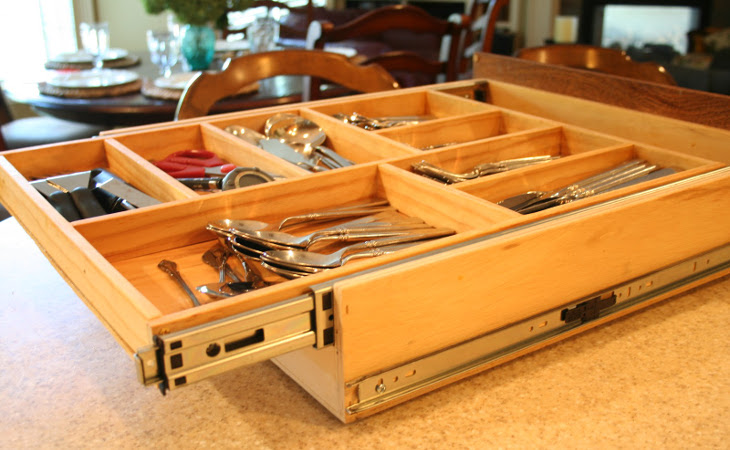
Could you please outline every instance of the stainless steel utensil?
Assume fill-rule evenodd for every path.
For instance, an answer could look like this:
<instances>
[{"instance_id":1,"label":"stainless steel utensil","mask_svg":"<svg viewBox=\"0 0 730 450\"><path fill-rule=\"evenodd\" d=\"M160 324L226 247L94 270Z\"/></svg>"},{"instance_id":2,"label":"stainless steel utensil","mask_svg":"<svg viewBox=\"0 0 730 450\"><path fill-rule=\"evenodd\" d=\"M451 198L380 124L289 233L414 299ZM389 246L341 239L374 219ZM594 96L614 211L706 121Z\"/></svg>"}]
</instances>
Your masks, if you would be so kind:
<instances>
[{"instance_id":1,"label":"stainless steel utensil","mask_svg":"<svg viewBox=\"0 0 730 450\"><path fill-rule=\"evenodd\" d=\"M415 124L434 119L436 117L429 115L397 116L371 118L355 112L348 115L341 113L334 114L333 117L350 124L369 130L375 130L400 126Z\"/></svg>"},{"instance_id":2,"label":"stainless steel utensil","mask_svg":"<svg viewBox=\"0 0 730 450\"><path fill-rule=\"evenodd\" d=\"M175 262L168 260L163 260L158 263L158 267L162 270L170 275L190 298L194 306L199 306L201 305L195 295L187 284L183 279L177 268L177 264Z\"/></svg>"},{"instance_id":3,"label":"stainless steel utensil","mask_svg":"<svg viewBox=\"0 0 730 450\"><path fill-rule=\"evenodd\" d=\"M514 210L523 214L527 214L563 204L600 193L619 185L648 174L656 170L657 166L649 164L641 160L632 160L614 168L553 191L547 192L533 191L506 199L498 203L503 206L509 205ZM521 204L518 200L524 200Z\"/></svg>"},{"instance_id":4,"label":"stainless steel utensil","mask_svg":"<svg viewBox=\"0 0 730 450\"><path fill-rule=\"evenodd\" d=\"M353 165L353 162L343 157L333 150L323 146L327 136L323 129L315 122L295 114L281 113L270 117L265 123L265 133L267 137L279 140L289 145L303 155L313 158L315 153L321 158L321 162L332 168L339 168Z\"/></svg>"},{"instance_id":5,"label":"stainless steel utensil","mask_svg":"<svg viewBox=\"0 0 730 450\"><path fill-rule=\"evenodd\" d=\"M318 244L336 241L344 242L373 239L382 237L402 235L433 227L422 222L409 224L385 223L375 223L344 227L342 226L333 227L323 230L319 230L304 236L295 236L287 233L276 231L259 231L243 234L237 234L239 244L241 240L250 241L272 248L280 248L284 247L308 249Z\"/></svg>"},{"instance_id":6,"label":"stainless steel utensil","mask_svg":"<svg viewBox=\"0 0 730 450\"><path fill-rule=\"evenodd\" d=\"M492 174L499 173L550 161L559 158L559 156L543 155L539 156L526 157L487 163L477 165L470 171L463 173L456 173L448 171L425 161L422 161L412 164L412 169L416 173L440 180L448 184L457 183L470 180Z\"/></svg>"},{"instance_id":7,"label":"stainless steel utensil","mask_svg":"<svg viewBox=\"0 0 730 450\"><path fill-rule=\"evenodd\" d=\"M286 227L312 221L318 221L333 220L351 217L365 216L386 211L396 211L386 200L382 200L369 203L346 206L304 214L291 216L285 218L278 224L278 231Z\"/></svg>"},{"instance_id":8,"label":"stainless steel utensil","mask_svg":"<svg viewBox=\"0 0 730 450\"><path fill-rule=\"evenodd\" d=\"M267 263L294 269L304 266L319 268L329 268L341 266L348 261L357 257L359 251L397 244L415 242L442 237L454 234L454 230L443 228L437 228L399 236L372 240L348 246L330 254L325 254L302 250L277 250L264 252L261 256L261 260Z\"/></svg>"},{"instance_id":9,"label":"stainless steel utensil","mask_svg":"<svg viewBox=\"0 0 730 450\"><path fill-rule=\"evenodd\" d=\"M326 170L326 168L317 166L305 156L298 153L290 146L276 139L271 139L264 135L254 130L238 125L231 125L223 129L226 131L256 146L265 150L273 155L311 171L317 171Z\"/></svg>"},{"instance_id":10,"label":"stainless steel utensil","mask_svg":"<svg viewBox=\"0 0 730 450\"><path fill-rule=\"evenodd\" d=\"M254 289L254 284L250 282L242 282L228 282L212 283L195 287L197 291L215 298L229 298L249 291Z\"/></svg>"}]
</instances>

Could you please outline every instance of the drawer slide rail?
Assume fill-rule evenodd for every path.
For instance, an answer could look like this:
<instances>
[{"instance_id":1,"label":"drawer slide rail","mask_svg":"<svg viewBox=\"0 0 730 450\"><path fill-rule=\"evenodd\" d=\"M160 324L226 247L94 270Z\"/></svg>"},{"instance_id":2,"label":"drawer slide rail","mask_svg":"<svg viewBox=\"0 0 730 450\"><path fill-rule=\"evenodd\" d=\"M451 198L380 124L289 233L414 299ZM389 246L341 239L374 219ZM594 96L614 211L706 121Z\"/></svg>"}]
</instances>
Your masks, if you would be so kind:
<instances>
[{"instance_id":1,"label":"drawer slide rail","mask_svg":"<svg viewBox=\"0 0 730 450\"><path fill-rule=\"evenodd\" d=\"M155 337L155 344L139 349L135 356L139 381L146 385L158 384L162 393L224 372L239 367L270 359L278 355L306 347L321 347L330 344L333 333L331 292L314 288L312 293L211 323Z\"/></svg>"}]
</instances>

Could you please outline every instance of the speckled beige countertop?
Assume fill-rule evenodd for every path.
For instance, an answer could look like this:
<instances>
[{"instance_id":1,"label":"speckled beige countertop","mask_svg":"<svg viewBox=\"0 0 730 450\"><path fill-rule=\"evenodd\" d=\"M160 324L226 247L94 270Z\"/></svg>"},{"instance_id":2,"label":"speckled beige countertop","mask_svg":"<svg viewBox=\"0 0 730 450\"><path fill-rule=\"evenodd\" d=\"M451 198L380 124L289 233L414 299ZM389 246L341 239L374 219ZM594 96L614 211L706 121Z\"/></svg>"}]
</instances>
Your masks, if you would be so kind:
<instances>
[{"instance_id":1,"label":"speckled beige countertop","mask_svg":"<svg viewBox=\"0 0 730 450\"><path fill-rule=\"evenodd\" d=\"M0 448L269 448L273 449L334 448L729 448L730 434L730 278L724 278L598 328L418 398L357 423L344 426L270 362L260 363L164 395L138 384L133 363L97 319L74 294L12 219L0 222L0 278L3 290L0 310Z\"/></svg>"}]
</instances>

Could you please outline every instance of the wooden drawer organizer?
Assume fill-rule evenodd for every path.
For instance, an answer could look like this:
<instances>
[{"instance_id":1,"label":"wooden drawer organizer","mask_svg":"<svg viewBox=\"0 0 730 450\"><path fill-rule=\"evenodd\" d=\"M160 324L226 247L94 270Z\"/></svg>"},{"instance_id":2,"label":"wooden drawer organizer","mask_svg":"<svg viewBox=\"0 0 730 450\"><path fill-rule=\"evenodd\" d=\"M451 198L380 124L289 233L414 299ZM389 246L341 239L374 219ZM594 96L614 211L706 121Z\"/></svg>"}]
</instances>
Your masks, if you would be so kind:
<instances>
[{"instance_id":1,"label":"wooden drawer organizer","mask_svg":"<svg viewBox=\"0 0 730 450\"><path fill-rule=\"evenodd\" d=\"M725 167L727 152L708 158L610 135L456 95L470 90L470 81L215 116L181 122L119 130L100 138L7 152L0 157L0 199L35 240L62 275L138 363L140 381L170 390L245 364L270 358L342 421L352 421L566 337L728 272L730 230L730 170ZM190 286L210 282L215 273L201 261L201 254L216 241L204 225L219 218L253 219L274 222L286 216L374 200L386 199L403 213L421 218L432 225L453 228L457 234L373 259L355 261L340 268L214 302L200 295L202 306L194 308L175 283L155 266L162 258L176 261ZM105 167L163 204L71 223L65 221L27 181L97 167ZM314 174L279 159L222 131L233 123L257 129L275 112L293 112L318 122L328 134L326 145L358 164L352 167ZM496 201L531 189L551 190L635 158L678 170L675 174L525 216L497 205ZM258 167L287 177L283 180L204 196L183 186L150 163L172 151L203 147L238 165ZM478 163L543 154L562 156L551 162L448 186L413 173L410 165L423 159L452 171L466 171ZM370 117L427 114L437 117L426 123L370 132L335 120L331 114L355 111ZM530 94L529 90L496 82L492 98ZM567 97L540 93L549 102L571 102ZM425 151L420 148L451 142L457 144ZM727 144L730 133L713 129L713 140L724 134Z\"/></svg>"}]
</instances>

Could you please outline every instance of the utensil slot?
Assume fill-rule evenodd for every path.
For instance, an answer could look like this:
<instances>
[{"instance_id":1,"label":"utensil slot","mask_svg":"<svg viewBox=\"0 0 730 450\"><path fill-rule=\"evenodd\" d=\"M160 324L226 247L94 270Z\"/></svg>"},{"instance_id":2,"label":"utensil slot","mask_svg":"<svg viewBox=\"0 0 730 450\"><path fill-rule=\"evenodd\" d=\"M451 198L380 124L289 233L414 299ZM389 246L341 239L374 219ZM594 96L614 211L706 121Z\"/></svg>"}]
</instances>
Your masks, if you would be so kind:
<instances>
[{"instance_id":1,"label":"utensil slot","mask_svg":"<svg viewBox=\"0 0 730 450\"><path fill-rule=\"evenodd\" d=\"M311 122L322 128L319 136L325 138L320 144L340 156L356 164L363 164L412 154L413 150L404 146L397 145L395 141L384 139L377 135L348 125L328 115L322 114L307 108L301 109L284 109L273 112L228 116L209 122L209 124L226 134L231 134L229 130L238 130L244 134L250 132L252 142L259 137L266 136L267 122L276 116L290 114ZM260 146L241 137L240 142L247 147L254 147ZM295 145L294 148L306 155L312 152L313 148L298 149ZM301 132L306 134L309 130L296 130L292 127L288 131L292 133Z\"/></svg>"},{"instance_id":2,"label":"utensil slot","mask_svg":"<svg viewBox=\"0 0 730 450\"><path fill-rule=\"evenodd\" d=\"M397 127L381 130L380 135L408 145L420 150L434 150L456 145L463 144L527 130L541 128L554 125L552 123L522 114L503 111L486 111L453 117L444 118L405 127Z\"/></svg>"},{"instance_id":3,"label":"utensil slot","mask_svg":"<svg viewBox=\"0 0 730 450\"><path fill-rule=\"evenodd\" d=\"M195 123L177 127L168 127L157 129L153 129L133 134L124 134L115 136L115 140L138 155L144 160L152 165L151 171L159 178L171 183L184 187L165 171L154 166L153 163L164 160L174 154L185 151L210 152L224 163L231 164L236 167L258 168L272 174L287 178L303 176L310 172L285 162L257 148L253 148L237 138L217 128L205 123Z\"/></svg>"},{"instance_id":4,"label":"utensil slot","mask_svg":"<svg viewBox=\"0 0 730 450\"><path fill-rule=\"evenodd\" d=\"M721 164L679 153L640 145L621 145L611 148L601 149L557 160L547 164L535 165L512 173L508 172L455 185L454 188L486 200L512 208L518 203L517 198L531 196L531 199L545 199L560 196L567 190L589 190L569 201L534 213L550 215L568 211L672 182L722 167ZM654 168L640 173L646 177L635 176L622 172L616 176L612 175L596 180L591 179L620 167L631 161L641 161Z\"/></svg>"},{"instance_id":5,"label":"utensil slot","mask_svg":"<svg viewBox=\"0 0 730 450\"><path fill-rule=\"evenodd\" d=\"M51 203L65 220L85 220L92 217L97 220L106 214L124 212L135 209L144 208L189 197L188 193L157 178L155 168L142 160L134 153L114 140L89 139L91 140L75 141L44 147L4 152L3 155L43 198ZM70 218L68 211L59 201L69 203L71 209L78 209L81 214ZM85 213L95 209L100 205L104 210L93 216ZM88 209L91 200L100 204Z\"/></svg>"},{"instance_id":6,"label":"utensil slot","mask_svg":"<svg viewBox=\"0 0 730 450\"><path fill-rule=\"evenodd\" d=\"M505 135L448 148L421 153L417 156L410 157L390 162L394 166L435 179L439 182L469 183L488 175L492 178L495 174L479 170L487 164L523 158L547 156L562 159L588 151L620 145L618 141L595 139L589 134L571 130L558 126L549 126ZM418 168L424 164L440 171L454 175L445 179Z\"/></svg>"}]
</instances>

